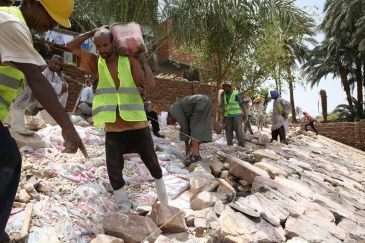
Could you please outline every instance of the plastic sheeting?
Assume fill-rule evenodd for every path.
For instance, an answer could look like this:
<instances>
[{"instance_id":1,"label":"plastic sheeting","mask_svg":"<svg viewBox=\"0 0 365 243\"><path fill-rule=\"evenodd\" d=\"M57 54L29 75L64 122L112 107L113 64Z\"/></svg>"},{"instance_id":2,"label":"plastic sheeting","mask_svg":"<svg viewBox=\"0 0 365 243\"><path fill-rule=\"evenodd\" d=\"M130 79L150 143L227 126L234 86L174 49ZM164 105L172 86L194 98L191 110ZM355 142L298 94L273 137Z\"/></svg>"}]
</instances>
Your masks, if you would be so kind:
<instances>
[{"instance_id":1,"label":"plastic sheeting","mask_svg":"<svg viewBox=\"0 0 365 243\"><path fill-rule=\"evenodd\" d=\"M27 159L31 158L36 164L42 164L44 160L51 161L43 167L51 172L50 177L41 179L36 189L41 195L41 200L34 204L31 228L32 232L29 237L28 243L45 242L72 242L83 243L89 242L98 234L103 233L101 221L105 212L117 212L118 210L113 197L106 166L104 149L105 133L101 130L91 127L76 127L84 143L92 147L94 152L89 152L90 159L85 161L80 152L76 155L61 155L60 151L63 147L63 140L61 134L61 128L57 126L49 126L37 132L41 137L51 142L51 148L33 149L26 147L20 149ZM169 197L173 200L173 206L186 209L190 208L190 179L194 176L215 178L199 166L191 174L185 167L183 163L185 156L184 142L172 143L167 139L161 139L153 136L160 164L162 168L164 180ZM126 163L133 168L134 172L125 175L126 187L131 186L135 183L148 183L149 188L145 193L128 194L134 206L152 205L157 199L153 178L141 160L138 154L129 154ZM203 157L210 154L221 146L224 146L225 140L217 135L213 135L215 142L200 145ZM13 230L18 228L22 220L21 216L25 212L20 212L9 221L7 229ZM174 129L168 126L163 129Z\"/></svg>"}]
</instances>

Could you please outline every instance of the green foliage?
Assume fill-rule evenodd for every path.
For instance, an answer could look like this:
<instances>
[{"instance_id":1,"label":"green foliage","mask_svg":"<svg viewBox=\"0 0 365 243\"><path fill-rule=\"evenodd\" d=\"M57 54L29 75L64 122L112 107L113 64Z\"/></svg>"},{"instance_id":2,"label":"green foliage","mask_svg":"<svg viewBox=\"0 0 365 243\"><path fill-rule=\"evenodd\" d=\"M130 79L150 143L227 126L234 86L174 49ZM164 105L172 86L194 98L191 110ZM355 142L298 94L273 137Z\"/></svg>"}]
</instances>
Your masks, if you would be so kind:
<instances>
[{"instance_id":1,"label":"green foliage","mask_svg":"<svg viewBox=\"0 0 365 243\"><path fill-rule=\"evenodd\" d=\"M365 115L362 103L357 101L354 97L351 97L351 99L353 106L352 106L345 104L338 105L334 110L333 113L336 113L337 117L338 118L333 121L338 122L355 122L360 120L361 119L365 119Z\"/></svg>"}]
</instances>

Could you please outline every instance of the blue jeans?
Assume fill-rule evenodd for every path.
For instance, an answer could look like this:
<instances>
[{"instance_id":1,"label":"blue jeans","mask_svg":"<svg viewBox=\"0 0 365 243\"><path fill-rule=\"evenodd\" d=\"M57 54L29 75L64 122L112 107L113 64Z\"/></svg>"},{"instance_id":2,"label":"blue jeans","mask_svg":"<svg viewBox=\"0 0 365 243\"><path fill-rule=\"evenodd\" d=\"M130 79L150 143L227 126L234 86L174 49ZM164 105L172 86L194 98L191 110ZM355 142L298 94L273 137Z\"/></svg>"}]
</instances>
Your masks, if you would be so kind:
<instances>
[{"instance_id":1,"label":"blue jeans","mask_svg":"<svg viewBox=\"0 0 365 243\"><path fill-rule=\"evenodd\" d=\"M227 141L227 145L233 145L233 130L236 134L236 135L238 142L238 146L244 147L244 141L242 129L242 115L238 115L240 116L230 117L224 117L225 127L226 137Z\"/></svg>"},{"instance_id":2,"label":"blue jeans","mask_svg":"<svg viewBox=\"0 0 365 243\"><path fill-rule=\"evenodd\" d=\"M5 230L6 225L10 215L20 179L21 167L21 156L19 150L15 141L10 135L8 129L4 127L0 121L0 188L0 242L9 238Z\"/></svg>"}]
</instances>

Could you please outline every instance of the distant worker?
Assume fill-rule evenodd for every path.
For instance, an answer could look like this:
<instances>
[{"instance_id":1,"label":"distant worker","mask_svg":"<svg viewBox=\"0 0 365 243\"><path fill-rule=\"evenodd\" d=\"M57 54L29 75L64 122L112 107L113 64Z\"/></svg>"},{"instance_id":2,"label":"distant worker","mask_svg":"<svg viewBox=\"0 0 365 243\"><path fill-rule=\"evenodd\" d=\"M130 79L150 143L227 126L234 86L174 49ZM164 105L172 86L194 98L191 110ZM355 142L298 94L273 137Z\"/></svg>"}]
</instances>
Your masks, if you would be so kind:
<instances>
[{"instance_id":1,"label":"distant worker","mask_svg":"<svg viewBox=\"0 0 365 243\"><path fill-rule=\"evenodd\" d=\"M151 86L155 86L155 80L146 58L147 52L137 54L137 58L125 56L120 56L115 52L116 40L111 31L105 28L101 27L77 36L65 45L77 56L77 67L98 76L99 80L92 106L92 111L94 126L100 128L104 127L106 134L105 142L106 162L109 178L111 185L114 190L114 196L121 213L128 213L131 207L131 203L124 188L125 182L123 175L124 162L123 155L130 153L138 153L151 174L155 179L155 185L156 191L159 201L163 204L168 204L168 197L162 175L162 171L156 154L154 150L154 145L149 128L143 103L137 88L138 84L146 84ZM82 43L86 40L94 36L94 43L99 54L95 54L81 48Z\"/></svg>"},{"instance_id":2,"label":"distant worker","mask_svg":"<svg viewBox=\"0 0 365 243\"><path fill-rule=\"evenodd\" d=\"M256 124L258 128L259 131L261 126L261 131L263 131L263 126L265 122L265 116L263 112L263 106L265 101L265 97L258 94L256 97L253 102L253 106L255 110L256 114L255 115L256 120Z\"/></svg>"},{"instance_id":3,"label":"distant worker","mask_svg":"<svg viewBox=\"0 0 365 243\"><path fill-rule=\"evenodd\" d=\"M95 78L92 82L92 86L91 86L84 88L81 94L80 105L79 104L80 115L86 119L92 116L92 105L97 87L98 83L98 78Z\"/></svg>"},{"instance_id":4,"label":"distant worker","mask_svg":"<svg viewBox=\"0 0 365 243\"><path fill-rule=\"evenodd\" d=\"M57 73L61 71L63 60L62 56L57 55L53 55L51 59L48 63L48 65L47 69L42 72L43 74L51 84L54 89L55 92L62 107L65 108L66 106L67 101L68 97L68 85L67 83L62 81L62 76L60 77ZM37 107L39 107L43 108L41 105Z\"/></svg>"},{"instance_id":5,"label":"distant worker","mask_svg":"<svg viewBox=\"0 0 365 243\"><path fill-rule=\"evenodd\" d=\"M286 101L287 100L282 99L278 91L274 90L273 90L271 91L270 92L271 97L274 101L273 103L273 107L272 128L271 126L272 133L272 137L271 142L276 139L276 142L279 135L280 139L280 142L283 143L288 144L287 140L286 139L286 135L289 129L288 121L289 117L289 113L291 112L291 106L290 102Z\"/></svg>"},{"instance_id":6,"label":"distant worker","mask_svg":"<svg viewBox=\"0 0 365 243\"><path fill-rule=\"evenodd\" d=\"M242 119L243 119L242 115L244 111L244 104L242 100L241 96L238 91L232 89L232 85L230 81L224 81L223 85L222 85L224 92L222 92L221 103L222 101L224 112L223 116L224 118L224 124L226 135L227 145L229 146L233 145L233 131L235 131L238 142L238 146L244 147L244 139L242 129Z\"/></svg>"},{"instance_id":7,"label":"distant worker","mask_svg":"<svg viewBox=\"0 0 365 243\"><path fill-rule=\"evenodd\" d=\"M13 7L0 7L0 91L0 209L0 242L10 242L9 235L5 230L13 205L16 196L21 175L22 165L22 158L15 140L11 136L9 130L3 126L8 114L9 106L12 101L17 95L24 83L27 82L35 97L42 103L44 107L59 125L62 129L62 133L65 149L61 152L76 153L79 148L83 153L88 158L86 150L69 117L62 107L59 103L50 84L41 72L46 63L40 54L34 49L32 39L30 28L41 34L52 29L60 24L67 28L71 27L69 20L74 4L74 0L64 0L60 1L48 0L24 0L19 8ZM24 112L22 117L24 120Z\"/></svg>"},{"instance_id":8,"label":"distant worker","mask_svg":"<svg viewBox=\"0 0 365 243\"><path fill-rule=\"evenodd\" d=\"M248 129L251 135L253 135L253 131L252 130L250 121L251 119L251 105L252 101L249 95L245 94L243 100L244 104L243 108L244 114L245 123L244 121L244 128L243 132L246 133Z\"/></svg>"},{"instance_id":9,"label":"distant worker","mask_svg":"<svg viewBox=\"0 0 365 243\"><path fill-rule=\"evenodd\" d=\"M198 94L196 95L192 95L181 98L170 107L167 119L167 124L170 125L174 124L178 122L180 126L180 140L185 142L187 160L185 165L188 166L192 163L200 160L203 158L200 155L199 147L199 143L212 142L212 102L209 96ZM190 155L191 148L193 153Z\"/></svg>"},{"instance_id":10,"label":"distant worker","mask_svg":"<svg viewBox=\"0 0 365 243\"><path fill-rule=\"evenodd\" d=\"M139 90L141 96L144 103L144 107L148 121L151 121L153 133L156 137L163 138L165 138L165 136L159 133L160 129L158 120L158 116L156 112L155 111L151 111L150 105L151 103L151 101L147 100L147 97L144 88L144 87L142 84L138 86L138 90Z\"/></svg>"},{"instance_id":11,"label":"distant worker","mask_svg":"<svg viewBox=\"0 0 365 243\"><path fill-rule=\"evenodd\" d=\"M305 124L305 131L308 131L308 126L309 124L316 133L317 136L318 134L318 132L314 126L314 122L317 121L311 117L308 113L304 111L303 114L306 118L308 121L309 122Z\"/></svg>"}]
</instances>

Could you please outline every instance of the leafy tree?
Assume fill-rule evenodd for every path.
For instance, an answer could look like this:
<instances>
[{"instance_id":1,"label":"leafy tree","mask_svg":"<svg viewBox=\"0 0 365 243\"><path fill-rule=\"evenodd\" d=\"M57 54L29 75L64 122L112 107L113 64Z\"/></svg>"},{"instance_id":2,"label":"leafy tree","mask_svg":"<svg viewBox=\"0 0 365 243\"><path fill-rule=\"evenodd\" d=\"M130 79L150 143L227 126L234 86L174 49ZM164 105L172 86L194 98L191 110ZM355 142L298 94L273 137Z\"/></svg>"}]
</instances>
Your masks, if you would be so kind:
<instances>
[{"instance_id":1,"label":"leafy tree","mask_svg":"<svg viewBox=\"0 0 365 243\"><path fill-rule=\"evenodd\" d=\"M307 20L308 16L305 12L295 6L293 1L283 0L264 0L242 1L228 0L224 1L216 0L182 0L180 1L166 1L164 11L168 19L172 21L172 29L177 43L194 46L203 51L203 60L209 64L210 71L209 75L216 81L216 91L234 68L238 67L242 64L249 63L245 57L250 51L254 49L258 33L264 33L267 23L282 23L288 30L293 29L297 29ZM250 70L262 70L251 63L250 63ZM213 112L216 114L217 107ZM242 70L246 66L241 66Z\"/></svg>"},{"instance_id":2,"label":"leafy tree","mask_svg":"<svg viewBox=\"0 0 365 243\"><path fill-rule=\"evenodd\" d=\"M302 108L297 106L295 108L296 117L297 116L299 120L302 114Z\"/></svg>"},{"instance_id":3,"label":"leafy tree","mask_svg":"<svg viewBox=\"0 0 365 243\"><path fill-rule=\"evenodd\" d=\"M352 106L345 104L338 105L334 110L333 113L337 113L338 118L333 121L337 122L355 122L360 120L361 119L365 119L365 115L362 103L357 101L354 97L350 97L353 104Z\"/></svg>"}]
</instances>

